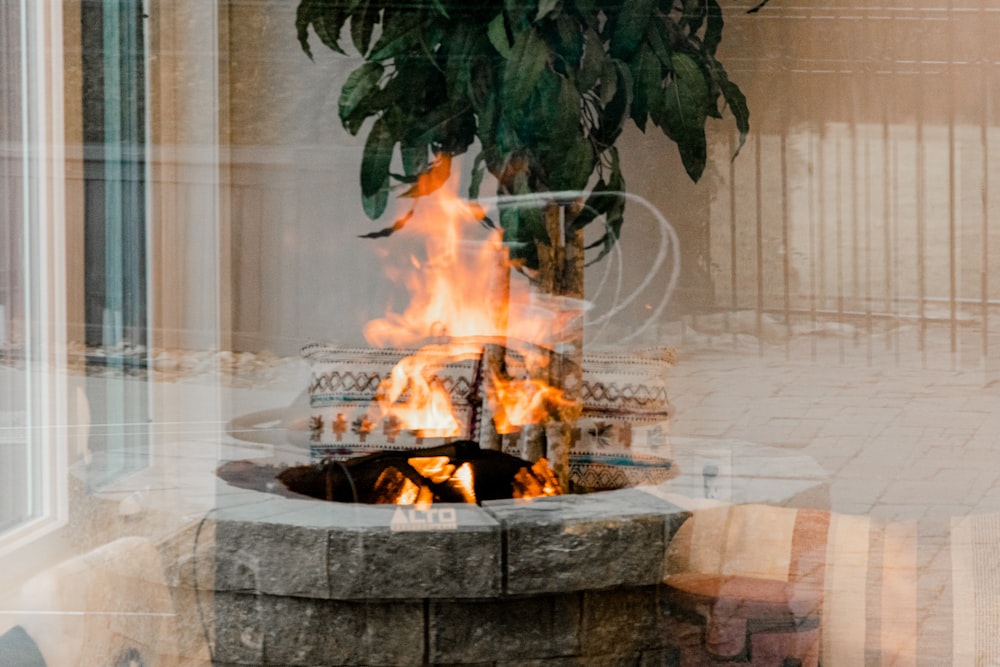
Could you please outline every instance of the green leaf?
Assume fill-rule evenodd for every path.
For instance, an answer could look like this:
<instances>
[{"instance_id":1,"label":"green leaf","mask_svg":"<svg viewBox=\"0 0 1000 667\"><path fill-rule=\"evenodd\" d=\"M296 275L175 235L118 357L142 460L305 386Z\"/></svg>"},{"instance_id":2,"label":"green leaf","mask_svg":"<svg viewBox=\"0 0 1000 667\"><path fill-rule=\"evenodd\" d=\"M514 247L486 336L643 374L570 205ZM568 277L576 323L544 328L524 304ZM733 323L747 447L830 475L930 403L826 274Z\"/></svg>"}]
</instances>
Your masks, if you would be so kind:
<instances>
[{"instance_id":1,"label":"green leaf","mask_svg":"<svg viewBox=\"0 0 1000 667\"><path fill-rule=\"evenodd\" d=\"M533 3L525 2L525 0L504 0L504 12L508 19L511 30L513 35L519 35L532 24L530 10Z\"/></svg>"},{"instance_id":2,"label":"green leaf","mask_svg":"<svg viewBox=\"0 0 1000 667\"><path fill-rule=\"evenodd\" d=\"M510 258L513 262L522 264L529 269L536 270L539 265L539 260L536 246L534 240L527 234L522 231L521 216L523 211L515 205L500 205L500 227L503 231L503 242L508 248Z\"/></svg>"},{"instance_id":3,"label":"green leaf","mask_svg":"<svg viewBox=\"0 0 1000 667\"><path fill-rule=\"evenodd\" d=\"M446 18L450 18L450 17L446 9L440 0L432 0L435 7L442 16Z\"/></svg>"},{"instance_id":4,"label":"green leaf","mask_svg":"<svg viewBox=\"0 0 1000 667\"><path fill-rule=\"evenodd\" d=\"M504 16L502 12L496 16L489 24L487 28L487 34L490 42L502 57L509 60L511 54L511 47L507 35Z\"/></svg>"},{"instance_id":5,"label":"green leaf","mask_svg":"<svg viewBox=\"0 0 1000 667\"><path fill-rule=\"evenodd\" d=\"M481 151L474 160L471 172L471 178L468 193L468 197L473 200L478 199L481 187L485 174L485 151Z\"/></svg>"},{"instance_id":6,"label":"green leaf","mask_svg":"<svg viewBox=\"0 0 1000 667\"><path fill-rule=\"evenodd\" d=\"M735 117L737 128L739 132L739 143L733 158L737 156L745 142L749 132L749 110L745 96L737 85L733 83L724 75L718 82L727 105Z\"/></svg>"},{"instance_id":7,"label":"green leaf","mask_svg":"<svg viewBox=\"0 0 1000 667\"><path fill-rule=\"evenodd\" d=\"M577 89L582 93L592 89L601 77L605 58L604 46L599 34L592 28L588 28L585 33L584 49L576 76Z\"/></svg>"},{"instance_id":8,"label":"green leaf","mask_svg":"<svg viewBox=\"0 0 1000 667\"><path fill-rule=\"evenodd\" d=\"M477 121L471 107L465 107L454 112L432 132L432 143L435 149L457 155L465 152L476 139Z\"/></svg>"},{"instance_id":9,"label":"green leaf","mask_svg":"<svg viewBox=\"0 0 1000 667\"><path fill-rule=\"evenodd\" d=\"M615 146L608 150L611 162L611 171L608 184L609 190L624 193L625 188L625 184L623 176L621 172L619 152Z\"/></svg>"},{"instance_id":10,"label":"green leaf","mask_svg":"<svg viewBox=\"0 0 1000 667\"><path fill-rule=\"evenodd\" d=\"M351 35L352 41L356 49L363 55L367 53L370 45L375 23L378 17L378 7L368 0L361 0L357 8L352 12L351 25Z\"/></svg>"},{"instance_id":11,"label":"green leaf","mask_svg":"<svg viewBox=\"0 0 1000 667\"><path fill-rule=\"evenodd\" d=\"M639 46L646 31L646 27L656 14L656 0L630 0L621 4L610 42L610 53L613 57L625 60L630 60L632 55Z\"/></svg>"},{"instance_id":12,"label":"green leaf","mask_svg":"<svg viewBox=\"0 0 1000 667\"><path fill-rule=\"evenodd\" d=\"M361 102L373 92L378 89L378 83L384 71L383 66L376 62L366 62L349 75L341 90L338 107L340 120L346 124Z\"/></svg>"},{"instance_id":13,"label":"green leaf","mask_svg":"<svg viewBox=\"0 0 1000 667\"><path fill-rule=\"evenodd\" d=\"M447 89L446 94L449 99L459 99L469 95L472 72L472 64L475 59L472 55L484 46L480 42L479 31L475 27L463 23L455 26L454 30L446 33L442 41L442 51L445 55L445 61L444 70Z\"/></svg>"},{"instance_id":14,"label":"green leaf","mask_svg":"<svg viewBox=\"0 0 1000 667\"><path fill-rule=\"evenodd\" d=\"M707 145L704 128L709 100L709 85L703 70L691 56L681 53L677 53L672 56L672 63L674 67L674 79L664 92L665 116L666 120L665 131L676 142L687 173L692 180L697 181L703 172L707 159Z\"/></svg>"},{"instance_id":15,"label":"green leaf","mask_svg":"<svg viewBox=\"0 0 1000 667\"><path fill-rule=\"evenodd\" d=\"M509 250L511 259L523 263L528 269L537 269L539 265L536 240L547 240L547 234L545 229L541 210L537 207L520 201L501 200L499 205L500 213L500 225L503 230L503 239ZM532 192L526 171L519 171L509 182L509 194L518 195L526 195Z\"/></svg>"},{"instance_id":16,"label":"green leaf","mask_svg":"<svg viewBox=\"0 0 1000 667\"><path fill-rule=\"evenodd\" d=\"M388 185L370 196L362 194L362 206L364 211L369 218L374 220L381 216L387 208L389 190Z\"/></svg>"},{"instance_id":17,"label":"green leaf","mask_svg":"<svg viewBox=\"0 0 1000 667\"><path fill-rule=\"evenodd\" d=\"M663 21L656 20L650 23L647 29L647 43L660 62L665 67L671 67L671 49L669 45L669 37L666 33L666 28Z\"/></svg>"},{"instance_id":18,"label":"green leaf","mask_svg":"<svg viewBox=\"0 0 1000 667\"><path fill-rule=\"evenodd\" d=\"M308 46L308 26L311 25L323 44L335 51L343 54L344 52L339 45L339 34L348 17L340 2L325 0L307 0L299 6L297 13L297 30L300 43L307 54L312 58L311 52Z\"/></svg>"},{"instance_id":19,"label":"green leaf","mask_svg":"<svg viewBox=\"0 0 1000 667\"><path fill-rule=\"evenodd\" d=\"M608 187L606 182L601 178L591 191L581 211L572 221L571 231L575 231L583 228L597 218L607 213L610 208L613 198L606 194Z\"/></svg>"},{"instance_id":20,"label":"green leaf","mask_svg":"<svg viewBox=\"0 0 1000 667\"><path fill-rule=\"evenodd\" d=\"M597 257L587 263L590 265L598 262L610 253L619 239L624 221L625 201L624 196L615 200L611 208L606 216L605 225L606 232L602 237L595 242L586 247L589 249L603 246L601 251Z\"/></svg>"},{"instance_id":21,"label":"green leaf","mask_svg":"<svg viewBox=\"0 0 1000 667\"><path fill-rule=\"evenodd\" d=\"M373 219L379 217L386 208L389 185L389 170L395 139L388 123L384 117L375 122L366 140L361 163L361 185L364 208L367 215Z\"/></svg>"},{"instance_id":22,"label":"green leaf","mask_svg":"<svg viewBox=\"0 0 1000 667\"><path fill-rule=\"evenodd\" d=\"M596 12L596 5L595 0L572 0L578 14L584 17L588 17L593 16Z\"/></svg>"},{"instance_id":23,"label":"green leaf","mask_svg":"<svg viewBox=\"0 0 1000 667\"><path fill-rule=\"evenodd\" d=\"M520 213L517 205L504 202L500 203L500 225L504 232L505 241L509 242L520 237Z\"/></svg>"},{"instance_id":24,"label":"green leaf","mask_svg":"<svg viewBox=\"0 0 1000 667\"><path fill-rule=\"evenodd\" d=\"M421 44L420 35L423 28L423 17L420 12L408 11L394 12L383 24L383 32L373 47L367 59L380 61L408 55Z\"/></svg>"},{"instance_id":25,"label":"green leaf","mask_svg":"<svg viewBox=\"0 0 1000 667\"><path fill-rule=\"evenodd\" d=\"M686 171L692 181L697 182L703 173L707 162L707 141L703 127L700 131L693 131L687 134L684 139L677 142L679 152Z\"/></svg>"},{"instance_id":26,"label":"green leaf","mask_svg":"<svg viewBox=\"0 0 1000 667\"><path fill-rule=\"evenodd\" d=\"M502 86L504 106L511 109L515 109L525 104L530 96L547 64L550 53L548 47L535 30L531 28L518 35L513 45L510 56L506 64Z\"/></svg>"},{"instance_id":27,"label":"green leaf","mask_svg":"<svg viewBox=\"0 0 1000 667\"><path fill-rule=\"evenodd\" d=\"M428 156L429 152L427 144L422 142L404 141L400 143L400 150L404 172L407 177L415 177L425 171L429 164Z\"/></svg>"},{"instance_id":28,"label":"green leaf","mask_svg":"<svg viewBox=\"0 0 1000 667\"><path fill-rule=\"evenodd\" d=\"M709 102L709 86L704 72L690 55L676 52L671 59L674 71L673 79L664 92L666 108L668 134L676 140L687 132L703 128Z\"/></svg>"},{"instance_id":29,"label":"green leaf","mask_svg":"<svg viewBox=\"0 0 1000 667\"><path fill-rule=\"evenodd\" d=\"M628 114L633 97L633 84L631 74L626 64L617 60L613 60L612 64L615 71L617 80L615 93L609 103L605 105L601 112L597 127L593 133L594 138L598 143L597 148L609 147L614 144L621 132Z\"/></svg>"},{"instance_id":30,"label":"green leaf","mask_svg":"<svg viewBox=\"0 0 1000 667\"><path fill-rule=\"evenodd\" d=\"M722 9L716 0L706 0L707 14L707 21L705 33L702 41L705 51L713 56L716 52L717 48L721 41L724 23Z\"/></svg>"},{"instance_id":31,"label":"green leaf","mask_svg":"<svg viewBox=\"0 0 1000 667\"><path fill-rule=\"evenodd\" d=\"M587 263L592 264L598 262L610 252L619 238L624 219L626 201L625 194L625 182L620 169L620 162L617 149L613 148L609 150L611 162L611 171L607 185L600 193L596 189L587 203L605 217L605 234L594 243L590 244L587 249L602 247L601 253L593 260Z\"/></svg>"},{"instance_id":32,"label":"green leaf","mask_svg":"<svg viewBox=\"0 0 1000 667\"><path fill-rule=\"evenodd\" d=\"M515 109L519 112L511 114L511 118L515 119L519 133L535 146L539 155L556 157L571 143L578 137L582 137L581 122L581 97L575 86L566 78L547 68L543 71L527 104Z\"/></svg>"},{"instance_id":33,"label":"green leaf","mask_svg":"<svg viewBox=\"0 0 1000 667\"><path fill-rule=\"evenodd\" d=\"M552 60L559 73L567 76L578 67L584 50L585 42L585 34L578 18L568 13L563 13L539 28L543 33L548 44L552 46L557 57Z\"/></svg>"},{"instance_id":34,"label":"green leaf","mask_svg":"<svg viewBox=\"0 0 1000 667\"><path fill-rule=\"evenodd\" d=\"M613 61L609 60L602 60L602 71L600 77L600 101L602 107L606 107L614 98L617 92L619 75L618 69Z\"/></svg>"},{"instance_id":35,"label":"green leaf","mask_svg":"<svg viewBox=\"0 0 1000 667\"><path fill-rule=\"evenodd\" d=\"M686 25L687 31L691 34L695 34L700 30L705 18L705 11L704 0L684 0L683 5L683 16L681 20L682 24Z\"/></svg>"},{"instance_id":36,"label":"green leaf","mask_svg":"<svg viewBox=\"0 0 1000 667\"><path fill-rule=\"evenodd\" d=\"M314 0L303 0L300 4L297 9L295 26L298 40L302 49L310 59L314 58L308 42L308 28L313 19L316 4Z\"/></svg>"},{"instance_id":37,"label":"green leaf","mask_svg":"<svg viewBox=\"0 0 1000 667\"><path fill-rule=\"evenodd\" d=\"M535 17L535 21L537 22L549 15L559 6L561 0L539 0L538 5L538 11Z\"/></svg>"},{"instance_id":38,"label":"green leaf","mask_svg":"<svg viewBox=\"0 0 1000 667\"><path fill-rule=\"evenodd\" d=\"M584 190L595 166L595 158L593 146L582 134L578 139L569 145L560 155L556 156L554 168L549 169L549 185L553 190L580 191Z\"/></svg>"},{"instance_id":39,"label":"green leaf","mask_svg":"<svg viewBox=\"0 0 1000 667\"><path fill-rule=\"evenodd\" d=\"M596 219L607 214L614 207L616 200L624 198L624 182L620 169L620 162L616 148L612 148L607 151L611 162L609 178L606 182L602 177L591 191L583 209L572 222L572 230L582 229Z\"/></svg>"},{"instance_id":40,"label":"green leaf","mask_svg":"<svg viewBox=\"0 0 1000 667\"><path fill-rule=\"evenodd\" d=\"M640 50L632 72L634 80L634 92L633 99L630 109L630 117L644 133L647 116L655 98L662 97L662 83L663 79L661 65L657 57L648 44L643 44Z\"/></svg>"}]
</instances>

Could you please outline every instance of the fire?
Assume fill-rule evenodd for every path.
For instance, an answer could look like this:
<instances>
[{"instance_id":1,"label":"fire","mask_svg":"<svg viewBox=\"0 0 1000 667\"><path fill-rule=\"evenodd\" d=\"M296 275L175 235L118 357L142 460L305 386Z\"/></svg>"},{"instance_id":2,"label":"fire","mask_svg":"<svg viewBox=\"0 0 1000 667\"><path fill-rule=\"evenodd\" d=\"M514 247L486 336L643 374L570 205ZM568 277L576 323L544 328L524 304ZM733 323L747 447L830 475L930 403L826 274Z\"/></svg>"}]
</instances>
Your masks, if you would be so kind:
<instances>
[{"instance_id":1,"label":"fire","mask_svg":"<svg viewBox=\"0 0 1000 667\"><path fill-rule=\"evenodd\" d=\"M576 405L575 401L571 401L565 398L563 392L542 381L529 378L510 380L494 377L487 389L490 400L494 408L494 420L497 432L503 434L515 432L525 425L541 423L550 415L562 408L568 408Z\"/></svg>"},{"instance_id":2,"label":"fire","mask_svg":"<svg viewBox=\"0 0 1000 667\"><path fill-rule=\"evenodd\" d=\"M454 471L455 467L447 456L435 456L433 457L416 457L408 459L408 463L422 476L435 483L442 483L449 479Z\"/></svg>"},{"instance_id":3,"label":"fire","mask_svg":"<svg viewBox=\"0 0 1000 667\"><path fill-rule=\"evenodd\" d=\"M543 457L534 463L530 469L523 469L515 475L513 498L518 499L560 495L561 492L559 482L549 466L547 460Z\"/></svg>"},{"instance_id":4,"label":"fire","mask_svg":"<svg viewBox=\"0 0 1000 667\"><path fill-rule=\"evenodd\" d=\"M476 503L472 468L467 462L456 468L447 456L435 456L433 457L416 457L408 459L408 463L424 478L432 483L447 485L461 496L465 503ZM408 504L397 500L397 504Z\"/></svg>"},{"instance_id":5,"label":"fire","mask_svg":"<svg viewBox=\"0 0 1000 667\"><path fill-rule=\"evenodd\" d=\"M476 499L474 490L473 473L472 469L469 463L464 463L455 473L452 479L455 485L460 491L464 497L466 502L475 503Z\"/></svg>"},{"instance_id":6,"label":"fire","mask_svg":"<svg viewBox=\"0 0 1000 667\"><path fill-rule=\"evenodd\" d=\"M402 313L391 312L365 325L364 336L375 347L419 348L419 352L402 359L380 388L379 404L384 414L396 416L404 428L425 437L454 437L463 435L464 426L455 415L447 390L433 379L440 370L455 362L483 357L484 345L493 344L515 351L524 370L515 378L494 373L485 391L499 433L511 433L524 425L543 422L558 409L571 404L559 390L536 378L546 375L547 351L558 345L569 321L580 315L582 303L537 295L521 276L512 276L510 259L499 229L486 230L481 223L486 215L482 207L457 197L455 178L447 179L451 167L448 157L441 157L408 195L421 195L395 227L400 234L420 236L425 245L424 255L389 267L390 276L401 280L410 294L410 302Z\"/></svg>"}]
</instances>

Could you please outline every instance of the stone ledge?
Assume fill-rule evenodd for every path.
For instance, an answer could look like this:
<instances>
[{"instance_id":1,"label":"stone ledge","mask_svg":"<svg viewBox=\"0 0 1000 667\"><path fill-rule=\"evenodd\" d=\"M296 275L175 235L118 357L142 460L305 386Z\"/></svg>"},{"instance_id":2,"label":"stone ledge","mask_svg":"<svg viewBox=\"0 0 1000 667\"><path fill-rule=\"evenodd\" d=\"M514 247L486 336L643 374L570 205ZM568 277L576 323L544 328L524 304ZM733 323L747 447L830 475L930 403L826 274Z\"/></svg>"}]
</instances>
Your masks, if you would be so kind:
<instances>
[{"instance_id":1,"label":"stone ledge","mask_svg":"<svg viewBox=\"0 0 1000 667\"><path fill-rule=\"evenodd\" d=\"M502 524L506 539L506 593L510 595L577 591L591 589L655 584L660 580L666 546L666 528L665 515L646 506L635 505L612 493L537 499L529 503L510 501L485 503L484 507Z\"/></svg>"},{"instance_id":2,"label":"stone ledge","mask_svg":"<svg viewBox=\"0 0 1000 667\"><path fill-rule=\"evenodd\" d=\"M426 601L345 601L235 593L216 593L214 608L215 618L213 664L238 665L281 665L289 667L361 666L474 665L482 667L609 667L623 665L642 667L671 664L667 659L671 639L664 630L664 613L659 601L660 585L583 592L482 599L438 599Z\"/></svg>"},{"instance_id":3,"label":"stone ledge","mask_svg":"<svg viewBox=\"0 0 1000 667\"><path fill-rule=\"evenodd\" d=\"M466 601L432 600L428 612L428 658L431 664L460 664L506 660L511 661L577 654L580 648L580 602L578 594L563 594L532 597Z\"/></svg>"},{"instance_id":4,"label":"stone ledge","mask_svg":"<svg viewBox=\"0 0 1000 667\"><path fill-rule=\"evenodd\" d=\"M312 500L283 498L239 489L215 515L215 590L337 600L479 599L653 585L662 577L667 542L687 514L669 502L636 488L606 493L467 505L436 505L426 511L405 507L352 505Z\"/></svg>"}]
</instances>

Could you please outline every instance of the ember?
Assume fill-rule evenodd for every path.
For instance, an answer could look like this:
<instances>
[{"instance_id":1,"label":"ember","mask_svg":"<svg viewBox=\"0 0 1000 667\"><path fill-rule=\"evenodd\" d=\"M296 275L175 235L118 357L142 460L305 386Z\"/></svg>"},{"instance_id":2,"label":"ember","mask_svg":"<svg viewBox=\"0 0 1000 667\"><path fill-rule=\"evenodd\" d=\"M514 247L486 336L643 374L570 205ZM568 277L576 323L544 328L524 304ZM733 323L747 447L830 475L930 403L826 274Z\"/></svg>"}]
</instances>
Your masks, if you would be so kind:
<instances>
[{"instance_id":1,"label":"ember","mask_svg":"<svg viewBox=\"0 0 1000 667\"><path fill-rule=\"evenodd\" d=\"M277 478L292 492L331 501L382 504L474 503L491 500L559 495L559 483L544 458L532 463L498 451L481 449L474 441L459 441L451 444L418 450L380 452L344 461L326 460L313 465L292 467L281 471Z\"/></svg>"}]
</instances>

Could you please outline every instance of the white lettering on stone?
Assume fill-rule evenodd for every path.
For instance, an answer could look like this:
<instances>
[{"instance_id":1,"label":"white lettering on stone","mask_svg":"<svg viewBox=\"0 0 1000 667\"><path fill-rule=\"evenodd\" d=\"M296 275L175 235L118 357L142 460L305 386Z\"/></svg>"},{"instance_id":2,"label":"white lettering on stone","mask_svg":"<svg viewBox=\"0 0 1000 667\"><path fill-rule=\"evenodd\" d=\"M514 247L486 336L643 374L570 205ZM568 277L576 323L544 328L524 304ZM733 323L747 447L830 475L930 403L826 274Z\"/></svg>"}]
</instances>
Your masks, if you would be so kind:
<instances>
[{"instance_id":1,"label":"white lettering on stone","mask_svg":"<svg viewBox=\"0 0 1000 667\"><path fill-rule=\"evenodd\" d=\"M429 509L405 508L398 505L390 522L390 530L395 531L451 530L457 529L457 511L453 508Z\"/></svg>"}]
</instances>

